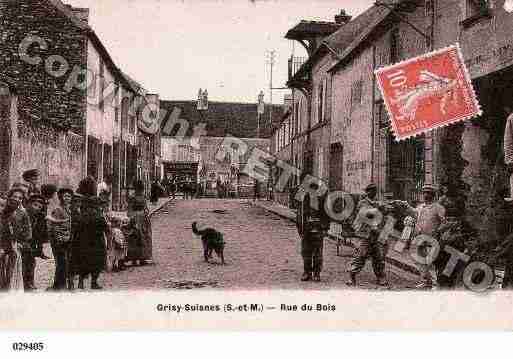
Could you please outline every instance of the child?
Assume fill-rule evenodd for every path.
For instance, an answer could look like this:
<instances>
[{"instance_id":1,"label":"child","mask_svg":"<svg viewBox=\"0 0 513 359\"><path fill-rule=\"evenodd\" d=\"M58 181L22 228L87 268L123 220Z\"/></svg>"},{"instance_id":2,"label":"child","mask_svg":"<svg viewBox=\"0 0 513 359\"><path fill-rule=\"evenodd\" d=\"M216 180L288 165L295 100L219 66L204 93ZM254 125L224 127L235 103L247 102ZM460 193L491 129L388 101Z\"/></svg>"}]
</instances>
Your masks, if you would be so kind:
<instances>
[{"instance_id":1,"label":"child","mask_svg":"<svg viewBox=\"0 0 513 359\"><path fill-rule=\"evenodd\" d=\"M123 219L116 217L111 219L112 231L113 253L113 271L119 271L125 269L124 262L127 256L128 246L125 237L121 228L123 225Z\"/></svg>"}]
</instances>

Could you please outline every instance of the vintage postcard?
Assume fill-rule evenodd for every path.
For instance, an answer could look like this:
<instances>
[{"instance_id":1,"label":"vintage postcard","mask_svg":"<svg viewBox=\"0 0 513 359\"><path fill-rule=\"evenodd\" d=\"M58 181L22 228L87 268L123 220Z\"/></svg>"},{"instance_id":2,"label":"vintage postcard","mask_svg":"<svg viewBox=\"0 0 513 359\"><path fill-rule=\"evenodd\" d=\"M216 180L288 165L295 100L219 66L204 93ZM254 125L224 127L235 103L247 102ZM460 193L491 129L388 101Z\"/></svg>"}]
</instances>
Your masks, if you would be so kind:
<instances>
[{"instance_id":1,"label":"vintage postcard","mask_svg":"<svg viewBox=\"0 0 513 359\"><path fill-rule=\"evenodd\" d=\"M513 177L513 2L509 0L313 0L196 0L0 0L0 330L112 330L251 329L256 330L513 329ZM20 342L13 350L38 351L39 345Z\"/></svg>"}]
</instances>

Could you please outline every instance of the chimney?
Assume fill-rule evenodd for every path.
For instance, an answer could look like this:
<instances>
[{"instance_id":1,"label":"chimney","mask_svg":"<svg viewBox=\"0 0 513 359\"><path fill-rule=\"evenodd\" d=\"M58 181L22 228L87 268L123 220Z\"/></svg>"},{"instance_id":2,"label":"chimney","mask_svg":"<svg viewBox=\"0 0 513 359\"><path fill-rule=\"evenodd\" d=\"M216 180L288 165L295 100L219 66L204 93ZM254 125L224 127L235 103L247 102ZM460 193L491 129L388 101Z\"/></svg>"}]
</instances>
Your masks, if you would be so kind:
<instances>
[{"instance_id":1,"label":"chimney","mask_svg":"<svg viewBox=\"0 0 513 359\"><path fill-rule=\"evenodd\" d=\"M347 23L351 20L352 16L348 15L345 11L346 10L342 9L339 14L334 17L336 23L342 25Z\"/></svg>"},{"instance_id":2,"label":"chimney","mask_svg":"<svg viewBox=\"0 0 513 359\"><path fill-rule=\"evenodd\" d=\"M76 17L87 24L88 24L89 16L89 9L87 8L76 8L68 4L65 5L68 7L68 8L75 16Z\"/></svg>"}]
</instances>

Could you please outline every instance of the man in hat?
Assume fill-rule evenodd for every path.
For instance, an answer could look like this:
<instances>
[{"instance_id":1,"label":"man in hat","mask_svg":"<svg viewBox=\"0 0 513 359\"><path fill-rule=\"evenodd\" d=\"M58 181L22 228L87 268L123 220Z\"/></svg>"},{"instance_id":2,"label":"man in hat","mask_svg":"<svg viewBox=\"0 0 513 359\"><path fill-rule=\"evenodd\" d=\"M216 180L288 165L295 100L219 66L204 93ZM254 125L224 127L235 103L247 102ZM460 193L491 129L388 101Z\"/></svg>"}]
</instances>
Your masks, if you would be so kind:
<instances>
[{"instance_id":1,"label":"man in hat","mask_svg":"<svg viewBox=\"0 0 513 359\"><path fill-rule=\"evenodd\" d=\"M296 223L301 239L301 253L304 265L304 272L300 281L308 281L312 280L316 282L321 282L320 274L322 270L323 260L323 241L329 229L330 223L330 219L325 209L326 195L319 197L315 207L312 202L310 194L308 191L303 198L298 204L297 219ZM312 182L312 189L317 189L318 185ZM297 187L294 193L297 193Z\"/></svg>"},{"instance_id":2,"label":"man in hat","mask_svg":"<svg viewBox=\"0 0 513 359\"><path fill-rule=\"evenodd\" d=\"M376 200L377 192L377 186L371 182L365 189L365 197L359 201L356 210L357 216L353 225L355 229L355 234L360 238L360 242L357 254L353 259L351 263L351 267L349 271L350 279L346 284L350 286L356 286L357 282L356 277L364 267L367 260L370 256L372 263L373 271L377 278L377 285L388 286L385 274L385 248L383 244L378 241L380 224L372 225L361 219L364 217L373 216L377 219L384 206Z\"/></svg>"},{"instance_id":3,"label":"man in hat","mask_svg":"<svg viewBox=\"0 0 513 359\"><path fill-rule=\"evenodd\" d=\"M40 171L37 169L31 169L24 172L23 171L22 177L23 179L26 183L28 187L28 191L27 196L29 197L34 194L41 194L40 187L39 188L40 182Z\"/></svg>"},{"instance_id":4,"label":"man in hat","mask_svg":"<svg viewBox=\"0 0 513 359\"><path fill-rule=\"evenodd\" d=\"M445 220L446 212L445 208L439 203L435 201L435 197L436 189L431 185L427 184L423 188L424 203L420 204L416 209L405 203L407 212L411 217L415 218L415 226L413 238L423 235L436 239L438 235L438 231L441 225ZM432 247L429 243L425 242L418 247L418 255L425 259L426 263L417 262L417 266L421 277L419 282L416 288L423 289L429 289L437 285L436 280L436 271L433 263L436 258L428 258Z\"/></svg>"}]
</instances>

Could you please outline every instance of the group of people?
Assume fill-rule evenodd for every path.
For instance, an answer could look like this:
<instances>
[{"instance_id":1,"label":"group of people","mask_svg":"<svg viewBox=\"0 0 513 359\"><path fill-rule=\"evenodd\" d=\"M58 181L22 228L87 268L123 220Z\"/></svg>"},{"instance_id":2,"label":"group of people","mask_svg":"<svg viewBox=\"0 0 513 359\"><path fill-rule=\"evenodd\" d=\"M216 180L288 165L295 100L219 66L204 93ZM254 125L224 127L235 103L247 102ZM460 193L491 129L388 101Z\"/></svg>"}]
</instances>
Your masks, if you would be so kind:
<instances>
[{"instance_id":1,"label":"group of people","mask_svg":"<svg viewBox=\"0 0 513 359\"><path fill-rule=\"evenodd\" d=\"M163 188L163 192L169 197L176 198L176 194L180 192L183 194L183 199L190 199L194 198L197 194L198 189L196 184L189 177L184 181L179 181L174 177L168 178L166 176L162 182L161 187Z\"/></svg>"},{"instance_id":2,"label":"group of people","mask_svg":"<svg viewBox=\"0 0 513 359\"><path fill-rule=\"evenodd\" d=\"M11 291L31 291L36 290L34 277L37 263L36 259L46 260L51 259L44 251L46 242L50 244L55 264L53 283L47 290L75 290L75 281L78 276L78 289L84 289L86 280L90 277L90 289L102 289L99 283L100 275L105 268L109 244L123 236L120 229L121 224L110 217L110 187L104 183L98 184L94 178L89 176L80 181L77 190L67 186L58 187L52 184L40 185L40 172L36 168L23 172L22 182L14 183L4 198L0 196L0 289ZM151 224L144 192L144 185L140 180L134 184L135 195L130 197L128 203L128 214L132 231L128 233L126 257L118 259L122 262L128 260L141 264L152 259L151 232ZM53 206L56 196L59 204Z\"/></svg>"},{"instance_id":3,"label":"group of people","mask_svg":"<svg viewBox=\"0 0 513 359\"><path fill-rule=\"evenodd\" d=\"M357 286L357 277L369 258L379 286L388 286L385 270L385 258L388 247L387 243L379 240L379 236L385 226L385 215L391 215L397 220L396 225L402 232L402 239L406 241L406 246L408 250L413 239L420 235L429 236L440 242L441 247L448 244L464 253L470 241L475 238L476 234L472 227L463 217L462 201L449 200L446 187L438 200L436 200L436 189L430 185L424 185L423 191L424 202L413 208L405 201L399 201L388 198L383 201L377 201L377 185L371 184L365 188L365 195L358 199L355 211L349 221L353 235L361 240L351 262L349 273L350 277L346 284L350 286ZM321 197L317 209L312 208L308 192L298 206L297 226L301 238L304 267L303 281L320 281L323 257L323 240L329 229L331 220L325 209L326 196ZM449 259L446 252L440 251L440 255L433 261L420 261L417 265L420 275L416 288L427 289L435 287L448 288L456 286L461 279L461 268L457 268L451 275L447 276L443 272ZM380 212L383 219L380 223L362 220L362 216L380 217L373 215L373 211ZM417 248L420 257L425 258L431 250L428 242Z\"/></svg>"}]
</instances>

